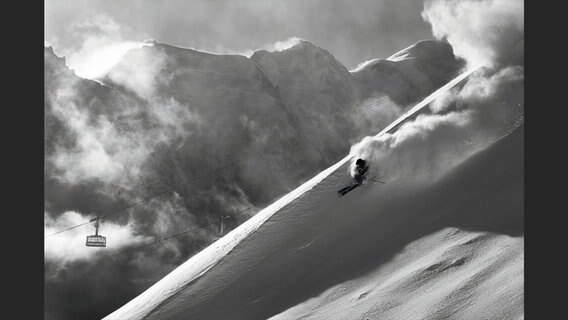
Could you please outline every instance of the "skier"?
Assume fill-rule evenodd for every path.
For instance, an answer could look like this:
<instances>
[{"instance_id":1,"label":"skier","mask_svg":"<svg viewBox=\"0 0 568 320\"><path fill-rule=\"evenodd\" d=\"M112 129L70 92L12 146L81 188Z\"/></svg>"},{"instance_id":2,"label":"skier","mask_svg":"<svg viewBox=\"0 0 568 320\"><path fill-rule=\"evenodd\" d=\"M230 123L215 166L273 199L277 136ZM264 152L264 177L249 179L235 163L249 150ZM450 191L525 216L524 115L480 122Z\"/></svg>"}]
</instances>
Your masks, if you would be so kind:
<instances>
[{"instance_id":1,"label":"skier","mask_svg":"<svg viewBox=\"0 0 568 320\"><path fill-rule=\"evenodd\" d=\"M369 168L369 165L367 165L365 160L359 158L359 159L356 160L355 174L353 178L354 180L352 184L343 188L342 189L338 191L339 196L341 196L352 190L357 187L363 184L363 182L366 178L365 174L366 174Z\"/></svg>"},{"instance_id":2,"label":"skier","mask_svg":"<svg viewBox=\"0 0 568 320\"><path fill-rule=\"evenodd\" d=\"M355 183L361 185L366 178L365 174L366 174L369 168L369 166L367 165L365 160L359 158L356 162L356 169L355 167L356 172L354 177Z\"/></svg>"}]
</instances>

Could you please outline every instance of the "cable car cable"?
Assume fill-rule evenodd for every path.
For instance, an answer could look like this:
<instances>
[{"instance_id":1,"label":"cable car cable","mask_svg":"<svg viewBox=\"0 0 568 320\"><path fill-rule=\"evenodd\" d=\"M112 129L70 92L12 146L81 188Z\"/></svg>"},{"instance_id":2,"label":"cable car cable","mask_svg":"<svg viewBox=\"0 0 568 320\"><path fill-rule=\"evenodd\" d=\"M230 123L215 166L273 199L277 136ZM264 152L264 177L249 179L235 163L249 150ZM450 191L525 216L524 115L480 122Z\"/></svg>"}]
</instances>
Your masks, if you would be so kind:
<instances>
[{"instance_id":1,"label":"cable car cable","mask_svg":"<svg viewBox=\"0 0 568 320\"><path fill-rule=\"evenodd\" d=\"M212 225L214 225L218 222L216 221L209 223L202 226L189 229L184 231L149 242L142 245L128 248L122 250L116 253L112 254L108 254L105 256L110 257L115 256L124 252L127 251L137 250L143 248L156 244L184 235L188 233L194 232ZM249 207L232 214L233 215L237 215L245 212L253 208ZM223 217L223 221L224 220L234 217Z\"/></svg>"},{"instance_id":2,"label":"cable car cable","mask_svg":"<svg viewBox=\"0 0 568 320\"><path fill-rule=\"evenodd\" d=\"M49 234L44 237L47 238L70 230L87 224L99 219L102 219L114 214L118 213L135 206L167 193L175 189L171 188L169 189L151 196L145 199L141 200L109 213L102 215L98 215L86 222ZM233 165L240 161L237 160L230 163L208 172L195 178L189 180L180 184L180 186L187 184L191 182L194 182L205 177L211 173L223 170L228 167Z\"/></svg>"}]
</instances>

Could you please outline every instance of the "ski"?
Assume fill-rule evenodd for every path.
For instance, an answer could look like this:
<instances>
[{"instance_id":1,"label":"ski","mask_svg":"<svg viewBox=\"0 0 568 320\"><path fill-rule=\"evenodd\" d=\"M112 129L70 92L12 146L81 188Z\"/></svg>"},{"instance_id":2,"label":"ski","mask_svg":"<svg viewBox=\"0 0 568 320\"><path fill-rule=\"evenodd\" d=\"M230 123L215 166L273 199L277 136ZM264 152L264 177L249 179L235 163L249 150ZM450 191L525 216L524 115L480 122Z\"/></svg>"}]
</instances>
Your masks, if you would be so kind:
<instances>
[{"instance_id":1,"label":"ski","mask_svg":"<svg viewBox=\"0 0 568 320\"><path fill-rule=\"evenodd\" d=\"M338 196L340 197L346 194L356 188L360 186L360 184L354 184L347 186L337 191L338 192Z\"/></svg>"}]
</instances>

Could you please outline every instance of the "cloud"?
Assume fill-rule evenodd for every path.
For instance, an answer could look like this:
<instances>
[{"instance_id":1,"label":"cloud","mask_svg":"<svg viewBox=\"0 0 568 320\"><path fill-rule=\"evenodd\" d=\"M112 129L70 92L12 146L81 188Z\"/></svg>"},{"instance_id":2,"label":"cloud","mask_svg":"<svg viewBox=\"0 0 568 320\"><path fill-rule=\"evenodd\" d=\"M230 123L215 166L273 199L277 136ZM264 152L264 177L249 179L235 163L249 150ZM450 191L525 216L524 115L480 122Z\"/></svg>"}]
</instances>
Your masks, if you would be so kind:
<instances>
[{"instance_id":1,"label":"cloud","mask_svg":"<svg viewBox=\"0 0 568 320\"><path fill-rule=\"evenodd\" d=\"M88 109L83 109L73 102L75 98L73 87L64 86L52 98L53 114L62 120L74 135L76 143L74 147L69 149L64 146L58 145L55 153L46 159L62 172L61 176L66 182L75 183L96 178L108 183L121 182L124 172L123 163L124 157L136 162L150 152L138 141L131 141L127 135L119 134L116 128L105 115L98 117L95 122L91 121L92 117Z\"/></svg>"},{"instance_id":2,"label":"cloud","mask_svg":"<svg viewBox=\"0 0 568 320\"><path fill-rule=\"evenodd\" d=\"M66 105L65 111L59 109L59 104L54 104L56 112L61 116L66 118L66 122L77 135L77 145L74 152L69 152L66 150L61 150L55 154L52 159L54 166L63 170L63 177L68 181L78 181L96 178L109 182L116 182L116 178L123 174L123 169L121 163L115 159L119 157L118 153L116 156L109 151L115 146L126 143L122 136L116 135L116 131L109 121L104 117L99 121L97 126L90 125L88 122L88 114L79 110L76 106L70 104Z\"/></svg>"},{"instance_id":3,"label":"cloud","mask_svg":"<svg viewBox=\"0 0 568 320\"><path fill-rule=\"evenodd\" d=\"M470 66L481 64L489 68L510 65L524 65L524 2L520 0L483 0L479 1L469 0L463 1L433 0L425 2L422 17L431 24L434 36L440 39L446 39L452 46L456 55L465 58Z\"/></svg>"},{"instance_id":4,"label":"cloud","mask_svg":"<svg viewBox=\"0 0 568 320\"><path fill-rule=\"evenodd\" d=\"M112 67L116 68L106 70L104 73L107 79L124 86L136 93L140 96L148 100L155 100L154 98L157 93L157 87L160 83L167 84L167 79L160 77L161 73L167 62L167 58L165 54L160 51L138 50L133 50L128 53L126 58L119 61Z\"/></svg>"},{"instance_id":5,"label":"cloud","mask_svg":"<svg viewBox=\"0 0 568 320\"><path fill-rule=\"evenodd\" d=\"M139 100L99 86L71 76L67 76L52 83L53 89L45 92L51 106L50 113L61 121L72 136L74 142L71 146L65 140L55 146L55 153L47 155L46 160L60 172L59 176L69 183L74 184L92 179L99 179L107 183L130 184L137 183L142 175L141 167L159 144L186 139L191 133L191 124L200 123L199 117L187 106L180 103L172 97L162 97L155 94L156 87L163 81L159 76L163 62L156 58L149 62L145 53L141 55L136 52L132 56L144 58L134 60L138 67L131 70L132 62L127 63L126 69L132 71L131 76L127 78L124 68L111 75L111 79L142 96L145 100ZM96 90L106 90L106 100L100 101L105 97Z\"/></svg>"},{"instance_id":6,"label":"cloud","mask_svg":"<svg viewBox=\"0 0 568 320\"><path fill-rule=\"evenodd\" d=\"M139 48L153 45L149 42L145 42L125 40L125 33L124 26L120 25L111 17L104 14L81 15L73 21L67 31L66 43L57 42L57 48L61 50L62 55L66 56L66 62L69 67L74 70L77 75L83 78L97 80L101 78L113 67L120 62L126 53L133 49Z\"/></svg>"},{"instance_id":7,"label":"cloud","mask_svg":"<svg viewBox=\"0 0 568 320\"><path fill-rule=\"evenodd\" d=\"M99 234L105 236L107 239L108 248L99 248L89 247L85 246L86 236L95 234L94 223L84 227L80 227L45 239L44 248L45 259L53 263L57 263L59 268L65 268L71 263L81 260L88 260L100 255L104 252L120 250L122 247L138 243L142 243L149 240L149 237L138 234L135 226L131 223L124 225L120 225L106 221L100 223ZM88 220L88 218L75 211L68 211L55 218L49 213L45 212L44 234L48 235L61 230L70 226L81 224Z\"/></svg>"},{"instance_id":8,"label":"cloud","mask_svg":"<svg viewBox=\"0 0 568 320\"><path fill-rule=\"evenodd\" d=\"M497 70L495 73L480 73L472 77L459 92L459 98L466 100L483 100L495 96L498 91L500 85L511 82L519 82L524 80L524 71L522 67L518 66L514 66Z\"/></svg>"},{"instance_id":9,"label":"cloud","mask_svg":"<svg viewBox=\"0 0 568 320\"><path fill-rule=\"evenodd\" d=\"M93 43L89 41L82 50L69 56L68 64L75 72L78 76L89 79L99 79L105 76L115 65L119 63L129 50L140 48L149 45L145 43L129 41L112 43Z\"/></svg>"}]
</instances>

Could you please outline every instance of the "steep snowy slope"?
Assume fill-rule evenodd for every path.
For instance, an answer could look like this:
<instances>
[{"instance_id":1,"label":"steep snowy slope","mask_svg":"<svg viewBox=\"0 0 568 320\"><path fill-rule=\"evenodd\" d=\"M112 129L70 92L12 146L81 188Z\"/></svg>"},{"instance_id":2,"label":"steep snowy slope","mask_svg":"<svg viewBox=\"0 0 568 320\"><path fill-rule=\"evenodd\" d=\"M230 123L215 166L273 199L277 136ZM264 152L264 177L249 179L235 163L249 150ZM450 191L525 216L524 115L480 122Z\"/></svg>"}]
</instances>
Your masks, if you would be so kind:
<instances>
[{"instance_id":1,"label":"steep snowy slope","mask_svg":"<svg viewBox=\"0 0 568 320\"><path fill-rule=\"evenodd\" d=\"M510 136L472 158L442 180L427 188L408 188L408 181L393 181L387 185L371 184L342 198L336 198L335 189L345 183L346 168L342 167L290 205L280 210L256 232L239 244L234 251L180 294L164 302L149 315L146 319L265 319L306 299L317 297L277 317L281 319L340 319L416 319L435 318L476 319L485 318L516 319L523 314L523 240L522 236L523 218L523 139L522 126Z\"/></svg>"},{"instance_id":2,"label":"steep snowy slope","mask_svg":"<svg viewBox=\"0 0 568 320\"><path fill-rule=\"evenodd\" d=\"M497 192L500 187L497 182L503 181L506 186L518 187L518 176L495 177L496 189L491 190L483 183L472 184L463 182L470 174L474 177L482 175L476 170L456 178L467 190L451 186L444 180L428 185L420 185L411 179L390 181L387 185L368 184L342 198L337 198L336 190L349 182L347 157L267 208L208 248L202 251L148 290L112 314L106 319L176 319L193 318L238 319L266 319L333 286L362 275L387 261L406 244L436 231L444 225L452 226L454 214L451 208L463 203L457 200L465 192ZM512 200L513 213L517 214L515 205L522 203L522 196L506 197L506 201ZM518 161L518 154L506 152L502 159ZM497 165L497 173L507 172ZM492 165L490 161L471 161ZM457 226L465 220L457 218ZM479 198L473 198L479 204Z\"/></svg>"},{"instance_id":3,"label":"steep snowy slope","mask_svg":"<svg viewBox=\"0 0 568 320\"><path fill-rule=\"evenodd\" d=\"M524 125L520 125L509 135L470 158L424 191L405 190L404 183L398 183L374 194L366 190L352 197L356 203L372 201L369 196L379 196L373 209L355 207L351 210L354 219L366 219L367 225L359 225L356 233L334 250L335 259L344 260L341 264L330 259L320 261L323 265L315 266L314 275L300 280L310 285L326 283L324 292L318 292L310 299L270 319L523 319L524 281L524 236L523 181ZM405 191L400 194L391 188Z\"/></svg>"},{"instance_id":4,"label":"steep snowy slope","mask_svg":"<svg viewBox=\"0 0 568 320\"><path fill-rule=\"evenodd\" d=\"M477 319L484 318L517 319L523 315L523 143L524 128L521 124L513 133L472 157L431 186L412 186L412 181L392 181L385 185L370 183L340 199L335 196L335 189L346 182L344 165L298 199L278 211L255 232L245 239L226 257L178 294L162 302L144 319L266 319L305 300L309 300L279 315L274 319L417 319L434 318ZM121 318L120 311L107 319ZM134 314L122 313L135 319Z\"/></svg>"}]
</instances>

